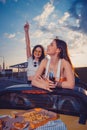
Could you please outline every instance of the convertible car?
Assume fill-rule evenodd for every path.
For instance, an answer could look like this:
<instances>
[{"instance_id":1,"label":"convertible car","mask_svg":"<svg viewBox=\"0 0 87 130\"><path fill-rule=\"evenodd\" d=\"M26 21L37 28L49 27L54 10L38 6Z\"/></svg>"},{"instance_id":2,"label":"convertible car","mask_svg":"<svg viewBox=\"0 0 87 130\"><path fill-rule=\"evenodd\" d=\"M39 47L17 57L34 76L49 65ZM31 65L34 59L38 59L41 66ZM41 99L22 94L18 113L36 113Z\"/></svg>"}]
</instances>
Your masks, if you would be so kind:
<instances>
[{"instance_id":1,"label":"convertible car","mask_svg":"<svg viewBox=\"0 0 87 130\"><path fill-rule=\"evenodd\" d=\"M38 107L42 108L62 114L67 115L78 116L79 118L79 123L82 124L86 124L87 116L87 90L85 88L84 84L82 84L78 81L76 85L74 90L69 89L57 88L52 91L54 92L49 92L45 90L37 88L37 87L29 85L30 84L23 84L10 86L1 91L0 92L0 109L13 109L26 110Z\"/></svg>"}]
</instances>

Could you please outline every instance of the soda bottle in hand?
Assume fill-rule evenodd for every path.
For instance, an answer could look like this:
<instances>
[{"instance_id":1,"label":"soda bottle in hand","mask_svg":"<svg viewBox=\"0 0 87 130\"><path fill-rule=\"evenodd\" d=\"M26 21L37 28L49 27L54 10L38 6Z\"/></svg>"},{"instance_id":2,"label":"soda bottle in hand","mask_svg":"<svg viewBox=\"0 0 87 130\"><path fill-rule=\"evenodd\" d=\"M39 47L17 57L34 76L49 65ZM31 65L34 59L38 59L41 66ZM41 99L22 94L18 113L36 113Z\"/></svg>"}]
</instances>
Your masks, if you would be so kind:
<instances>
[{"instance_id":1,"label":"soda bottle in hand","mask_svg":"<svg viewBox=\"0 0 87 130\"><path fill-rule=\"evenodd\" d=\"M49 80L53 81L55 84L55 79L53 71L50 71L49 74Z\"/></svg>"},{"instance_id":2,"label":"soda bottle in hand","mask_svg":"<svg viewBox=\"0 0 87 130\"><path fill-rule=\"evenodd\" d=\"M49 73L49 80L53 81L55 85L55 79L53 71L52 71L50 72ZM53 90L55 90L55 88L50 88Z\"/></svg>"}]
</instances>

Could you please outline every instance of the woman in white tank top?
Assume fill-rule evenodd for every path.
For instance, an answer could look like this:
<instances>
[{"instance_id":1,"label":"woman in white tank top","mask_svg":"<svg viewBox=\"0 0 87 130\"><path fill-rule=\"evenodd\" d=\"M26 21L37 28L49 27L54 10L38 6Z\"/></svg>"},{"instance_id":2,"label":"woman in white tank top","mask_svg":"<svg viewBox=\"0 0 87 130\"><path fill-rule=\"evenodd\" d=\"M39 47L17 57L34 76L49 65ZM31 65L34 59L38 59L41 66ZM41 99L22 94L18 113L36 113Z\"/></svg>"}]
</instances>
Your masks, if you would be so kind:
<instances>
[{"instance_id":1,"label":"woman in white tank top","mask_svg":"<svg viewBox=\"0 0 87 130\"><path fill-rule=\"evenodd\" d=\"M42 45L38 45L34 46L34 47L33 49L31 54L31 50L30 44L29 29L29 25L27 22L24 26L25 35L26 47L26 51L28 64L27 71L27 79L28 81L26 82L31 83L32 79L36 72L42 59L45 57L44 50L43 46Z\"/></svg>"},{"instance_id":2,"label":"woman in white tank top","mask_svg":"<svg viewBox=\"0 0 87 130\"><path fill-rule=\"evenodd\" d=\"M73 67L69 57L68 55L67 44L62 40L58 39L54 39L51 44L47 47L47 53L50 57L49 59L48 57L43 60L42 61L32 81L32 85L45 89L49 91L52 91L52 88L59 87L73 89L75 84L75 80ZM51 81L49 78L49 74L53 75L54 79L55 77L55 82ZM42 75L45 70L45 73L43 77L42 76Z\"/></svg>"}]
</instances>

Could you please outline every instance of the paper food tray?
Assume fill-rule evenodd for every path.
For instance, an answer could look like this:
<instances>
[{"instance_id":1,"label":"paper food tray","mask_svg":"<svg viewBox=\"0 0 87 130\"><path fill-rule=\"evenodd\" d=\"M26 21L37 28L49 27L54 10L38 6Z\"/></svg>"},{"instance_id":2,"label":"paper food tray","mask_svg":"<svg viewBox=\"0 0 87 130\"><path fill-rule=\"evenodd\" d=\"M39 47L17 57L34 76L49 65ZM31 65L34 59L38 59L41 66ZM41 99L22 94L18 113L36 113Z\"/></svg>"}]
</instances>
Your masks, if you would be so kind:
<instances>
[{"instance_id":1,"label":"paper food tray","mask_svg":"<svg viewBox=\"0 0 87 130\"><path fill-rule=\"evenodd\" d=\"M24 121L28 121L29 123L29 130L32 129L34 129L45 124L49 121L55 120L59 118L59 115L53 112L40 108L36 108L34 109L29 110L22 112L17 113L16 112L15 117L23 117L24 119Z\"/></svg>"}]
</instances>

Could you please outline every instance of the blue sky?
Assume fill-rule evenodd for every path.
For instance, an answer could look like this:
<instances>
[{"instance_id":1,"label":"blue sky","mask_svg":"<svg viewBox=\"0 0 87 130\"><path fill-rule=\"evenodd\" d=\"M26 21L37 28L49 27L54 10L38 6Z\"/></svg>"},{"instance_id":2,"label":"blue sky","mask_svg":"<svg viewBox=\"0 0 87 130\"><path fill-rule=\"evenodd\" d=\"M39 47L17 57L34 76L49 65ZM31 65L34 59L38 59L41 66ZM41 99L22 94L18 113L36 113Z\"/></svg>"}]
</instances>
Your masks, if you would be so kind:
<instances>
[{"instance_id":1,"label":"blue sky","mask_svg":"<svg viewBox=\"0 0 87 130\"><path fill-rule=\"evenodd\" d=\"M67 43L69 49L69 53L72 61L75 67L87 67L87 59L86 61L87 53L87 42L86 44L87 38L87 1L85 0L0 0L0 65L2 65L3 60L3 56L5 60L5 64L7 68L11 65L24 62L26 61L26 50L24 33L24 29L23 27L27 20L30 24L30 31L31 47L32 47L37 44L42 44L46 49L46 47L52 40L54 38L57 36L61 39L65 40Z\"/></svg>"}]
</instances>

